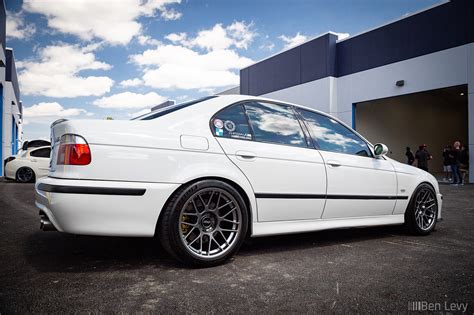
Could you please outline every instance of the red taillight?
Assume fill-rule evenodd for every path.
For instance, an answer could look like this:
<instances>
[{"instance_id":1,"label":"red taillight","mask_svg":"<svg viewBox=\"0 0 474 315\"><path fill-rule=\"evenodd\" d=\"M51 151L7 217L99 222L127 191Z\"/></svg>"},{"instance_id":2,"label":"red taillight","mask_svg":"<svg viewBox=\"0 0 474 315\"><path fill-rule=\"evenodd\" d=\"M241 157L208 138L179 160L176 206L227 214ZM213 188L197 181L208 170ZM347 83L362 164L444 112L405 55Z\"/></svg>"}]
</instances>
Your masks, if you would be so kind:
<instances>
[{"instance_id":1,"label":"red taillight","mask_svg":"<svg viewBox=\"0 0 474 315\"><path fill-rule=\"evenodd\" d=\"M66 134L61 137L59 149L58 151L57 162L58 165L86 165L90 164L91 160L91 155L89 146L85 140L81 137L76 135L72 135Z\"/></svg>"}]
</instances>

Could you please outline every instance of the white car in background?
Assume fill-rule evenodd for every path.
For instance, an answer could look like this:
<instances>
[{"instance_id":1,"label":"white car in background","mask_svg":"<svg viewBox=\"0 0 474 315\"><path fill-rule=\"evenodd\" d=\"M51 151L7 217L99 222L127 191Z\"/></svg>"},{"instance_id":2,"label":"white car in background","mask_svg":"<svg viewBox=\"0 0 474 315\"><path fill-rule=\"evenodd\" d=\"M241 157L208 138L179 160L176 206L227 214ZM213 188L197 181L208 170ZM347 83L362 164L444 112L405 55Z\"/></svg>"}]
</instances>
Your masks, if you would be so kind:
<instances>
[{"instance_id":1,"label":"white car in background","mask_svg":"<svg viewBox=\"0 0 474 315\"><path fill-rule=\"evenodd\" d=\"M47 176L49 171L49 167L51 147L49 145L37 147L36 146L30 147L24 146L15 156L11 156L6 159L4 163L5 175L6 178L12 179L22 183L33 182L39 178Z\"/></svg>"},{"instance_id":2,"label":"white car in background","mask_svg":"<svg viewBox=\"0 0 474 315\"><path fill-rule=\"evenodd\" d=\"M427 172L386 158L387 147L382 144L373 145L356 132L335 118L313 109L263 98L240 95L210 97L161 109L131 121L58 121L50 127L53 149L49 177L38 180L36 187L36 205L40 209L43 230L57 230L75 234L153 237L156 233L167 251L180 260L194 265L209 266L222 263L237 251L246 237L253 237L351 227L404 224L415 234L423 235L430 234L441 215L442 198L436 179Z\"/></svg>"}]
</instances>

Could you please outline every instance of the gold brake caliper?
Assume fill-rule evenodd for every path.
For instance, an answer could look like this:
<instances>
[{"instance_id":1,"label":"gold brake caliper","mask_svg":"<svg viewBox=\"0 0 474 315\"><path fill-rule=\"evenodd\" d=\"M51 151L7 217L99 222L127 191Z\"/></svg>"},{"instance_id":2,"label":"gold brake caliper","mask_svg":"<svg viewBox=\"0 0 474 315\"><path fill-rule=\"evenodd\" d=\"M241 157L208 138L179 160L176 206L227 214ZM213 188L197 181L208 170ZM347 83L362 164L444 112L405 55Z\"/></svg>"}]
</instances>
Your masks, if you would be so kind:
<instances>
[{"instance_id":1,"label":"gold brake caliper","mask_svg":"<svg viewBox=\"0 0 474 315\"><path fill-rule=\"evenodd\" d=\"M181 230L184 235L186 235L188 233L189 229L190 226L186 224L182 223L181 226ZM188 216L184 215L182 215L181 220L183 222L187 222L188 218Z\"/></svg>"}]
</instances>

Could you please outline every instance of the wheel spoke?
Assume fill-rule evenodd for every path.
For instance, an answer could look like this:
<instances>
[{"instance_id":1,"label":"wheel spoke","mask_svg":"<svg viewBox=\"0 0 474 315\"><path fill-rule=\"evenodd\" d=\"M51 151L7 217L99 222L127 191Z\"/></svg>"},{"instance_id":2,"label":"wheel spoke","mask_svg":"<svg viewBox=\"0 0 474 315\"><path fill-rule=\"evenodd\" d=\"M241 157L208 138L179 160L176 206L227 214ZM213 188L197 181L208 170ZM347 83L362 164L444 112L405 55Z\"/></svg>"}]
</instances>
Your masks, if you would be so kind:
<instances>
[{"instance_id":1,"label":"wheel spoke","mask_svg":"<svg viewBox=\"0 0 474 315\"><path fill-rule=\"evenodd\" d=\"M200 213L196 204L193 198L192 201L191 199L194 208L196 212L196 213Z\"/></svg>"},{"instance_id":2,"label":"wheel spoke","mask_svg":"<svg viewBox=\"0 0 474 315\"><path fill-rule=\"evenodd\" d=\"M198 196L204 208L206 207L206 204L203 199L200 193Z\"/></svg>"},{"instance_id":3,"label":"wheel spoke","mask_svg":"<svg viewBox=\"0 0 474 315\"><path fill-rule=\"evenodd\" d=\"M230 214L231 213L235 211L236 209L236 207L233 208L228 212L224 215L222 216L220 216L220 218L224 218Z\"/></svg>"},{"instance_id":4,"label":"wheel spoke","mask_svg":"<svg viewBox=\"0 0 474 315\"><path fill-rule=\"evenodd\" d=\"M197 223L191 223L184 221L180 221L180 224L185 224L189 226L193 226L193 227L197 226Z\"/></svg>"},{"instance_id":5,"label":"wheel spoke","mask_svg":"<svg viewBox=\"0 0 474 315\"><path fill-rule=\"evenodd\" d=\"M209 199L206 205L206 207L210 207L209 206L212 200L213 194L214 196L214 191L212 191Z\"/></svg>"},{"instance_id":6,"label":"wheel spoke","mask_svg":"<svg viewBox=\"0 0 474 315\"><path fill-rule=\"evenodd\" d=\"M191 247L191 245L199 239L200 239L200 236L202 235L200 235L194 239L194 240L187 245L190 247Z\"/></svg>"},{"instance_id":7,"label":"wheel spoke","mask_svg":"<svg viewBox=\"0 0 474 315\"><path fill-rule=\"evenodd\" d=\"M221 206L216 209L219 210L232 203L233 201L232 200L228 202Z\"/></svg>"},{"instance_id":8,"label":"wheel spoke","mask_svg":"<svg viewBox=\"0 0 474 315\"><path fill-rule=\"evenodd\" d=\"M198 216L198 213L188 213L184 212L186 213L182 213L182 215L189 215L194 216Z\"/></svg>"},{"instance_id":9,"label":"wheel spoke","mask_svg":"<svg viewBox=\"0 0 474 315\"><path fill-rule=\"evenodd\" d=\"M216 209L218 209L221 197L222 193L220 192L219 191L218 199L216 205Z\"/></svg>"},{"instance_id":10,"label":"wheel spoke","mask_svg":"<svg viewBox=\"0 0 474 315\"><path fill-rule=\"evenodd\" d=\"M239 222L230 220L223 218L220 220L223 221L235 224L237 225L240 224Z\"/></svg>"},{"instance_id":11,"label":"wheel spoke","mask_svg":"<svg viewBox=\"0 0 474 315\"><path fill-rule=\"evenodd\" d=\"M188 236L198 227L194 226L184 237L185 241L186 241Z\"/></svg>"},{"instance_id":12,"label":"wheel spoke","mask_svg":"<svg viewBox=\"0 0 474 315\"><path fill-rule=\"evenodd\" d=\"M209 238L208 243L208 250L207 255L210 256L212 241L212 235L209 235L208 238Z\"/></svg>"},{"instance_id":13,"label":"wheel spoke","mask_svg":"<svg viewBox=\"0 0 474 315\"><path fill-rule=\"evenodd\" d=\"M220 231L232 232L236 232L239 230L230 229L220 228Z\"/></svg>"},{"instance_id":14,"label":"wheel spoke","mask_svg":"<svg viewBox=\"0 0 474 315\"><path fill-rule=\"evenodd\" d=\"M224 241L228 247L229 244L226 237L224 235L221 230L218 230L218 231L221 235L223 237Z\"/></svg>"}]
</instances>

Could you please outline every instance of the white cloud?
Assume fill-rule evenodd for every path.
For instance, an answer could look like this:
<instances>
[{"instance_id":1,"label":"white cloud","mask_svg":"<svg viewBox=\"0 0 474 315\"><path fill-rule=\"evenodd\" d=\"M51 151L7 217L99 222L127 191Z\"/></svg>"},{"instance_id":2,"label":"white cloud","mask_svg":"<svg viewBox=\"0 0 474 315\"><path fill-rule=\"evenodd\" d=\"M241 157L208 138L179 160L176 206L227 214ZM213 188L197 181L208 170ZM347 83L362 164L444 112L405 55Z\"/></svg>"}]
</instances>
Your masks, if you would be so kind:
<instances>
[{"instance_id":1,"label":"white cloud","mask_svg":"<svg viewBox=\"0 0 474 315\"><path fill-rule=\"evenodd\" d=\"M192 89L215 88L239 84L239 76L233 70L242 68L253 62L252 60L238 55L235 51L227 49L215 50L202 54L186 47L174 45L162 45L154 49L147 50L141 54L130 56L131 61L145 68L143 78L144 84L155 88L180 89Z\"/></svg>"},{"instance_id":2,"label":"white cloud","mask_svg":"<svg viewBox=\"0 0 474 315\"><path fill-rule=\"evenodd\" d=\"M222 24L217 24L211 29L207 30L203 30L198 33L196 38L191 41L191 46L197 46L204 49L211 50L226 49L230 47L233 43L232 39L228 36L226 30L222 26Z\"/></svg>"},{"instance_id":3,"label":"white cloud","mask_svg":"<svg viewBox=\"0 0 474 315\"><path fill-rule=\"evenodd\" d=\"M137 38L140 45L147 45L156 46L161 44L162 43L158 40L154 39L149 36L143 35L139 35Z\"/></svg>"},{"instance_id":4,"label":"white cloud","mask_svg":"<svg viewBox=\"0 0 474 315\"><path fill-rule=\"evenodd\" d=\"M259 46L259 49L270 51L271 51L275 48L275 44L270 42L269 43L265 43Z\"/></svg>"},{"instance_id":5,"label":"white cloud","mask_svg":"<svg viewBox=\"0 0 474 315\"><path fill-rule=\"evenodd\" d=\"M36 32L36 28L34 24L30 23L26 23L22 12L15 13L7 10L6 33L7 37L11 38L22 39L26 39L32 36Z\"/></svg>"},{"instance_id":6,"label":"white cloud","mask_svg":"<svg viewBox=\"0 0 474 315\"><path fill-rule=\"evenodd\" d=\"M173 33L169 34L166 36L164 37L174 43L177 43L185 41L187 38L187 34L183 32L179 33Z\"/></svg>"},{"instance_id":7,"label":"white cloud","mask_svg":"<svg viewBox=\"0 0 474 315\"><path fill-rule=\"evenodd\" d=\"M126 92L120 93L98 99L93 102L93 104L102 108L128 109L132 109L149 108L156 105L162 103L168 99L154 92L150 92L146 94L142 94L130 92Z\"/></svg>"},{"instance_id":8,"label":"white cloud","mask_svg":"<svg viewBox=\"0 0 474 315\"><path fill-rule=\"evenodd\" d=\"M177 11L174 9L164 9L161 13L161 17L165 20L177 20L181 18L182 17L182 13Z\"/></svg>"},{"instance_id":9,"label":"white cloud","mask_svg":"<svg viewBox=\"0 0 474 315\"><path fill-rule=\"evenodd\" d=\"M63 1L59 4L54 0L24 0L23 9L32 13L38 13L46 16L48 20L48 26L60 32L74 35L84 40L91 40L95 38L101 39L111 44L118 44L125 45L134 37L141 34L142 30L142 26L138 21L141 16L155 16L159 13L163 19L176 19L181 17L181 13L167 7L171 4L180 3L181 0L132 0L108 1L86 0Z\"/></svg>"},{"instance_id":10,"label":"white cloud","mask_svg":"<svg viewBox=\"0 0 474 315\"><path fill-rule=\"evenodd\" d=\"M338 40L341 40L346 38L350 36L350 34L348 33L333 33L338 36Z\"/></svg>"},{"instance_id":11,"label":"white cloud","mask_svg":"<svg viewBox=\"0 0 474 315\"><path fill-rule=\"evenodd\" d=\"M79 116L83 114L89 116L92 114L83 109L77 108L65 108L57 102L40 102L40 103L24 108L24 124L37 123L47 124L51 123L56 120L61 118L74 117Z\"/></svg>"},{"instance_id":12,"label":"white cloud","mask_svg":"<svg viewBox=\"0 0 474 315\"><path fill-rule=\"evenodd\" d=\"M94 44L82 48L76 45L62 44L45 47L39 51L39 55L37 60L17 61L17 66L19 69L19 80L22 92L27 95L40 95L52 97L64 97L69 98L81 96L100 96L110 91L114 81L106 76L81 76L80 72L84 70L109 70L112 65L96 60L92 51L99 46Z\"/></svg>"},{"instance_id":13,"label":"white cloud","mask_svg":"<svg viewBox=\"0 0 474 315\"><path fill-rule=\"evenodd\" d=\"M207 51L228 49L232 47L240 49L247 49L257 34L253 29L253 23L246 23L243 21L236 21L226 27L221 24L215 24L212 28L199 31L195 38L189 38L187 34L183 32L181 33L174 33L168 34L165 38L176 44L180 44L189 48L196 47L207 50Z\"/></svg>"},{"instance_id":14,"label":"white cloud","mask_svg":"<svg viewBox=\"0 0 474 315\"><path fill-rule=\"evenodd\" d=\"M143 80L142 80L138 78L134 78L132 79L124 80L120 82L120 85L123 87L135 87L139 86L143 84Z\"/></svg>"},{"instance_id":15,"label":"white cloud","mask_svg":"<svg viewBox=\"0 0 474 315\"><path fill-rule=\"evenodd\" d=\"M300 34L300 32L298 32L295 36L291 37L292 36L287 36L283 35L279 36L279 37L285 44L284 48L287 49L298 45L301 44L307 40L307 36Z\"/></svg>"}]
</instances>

